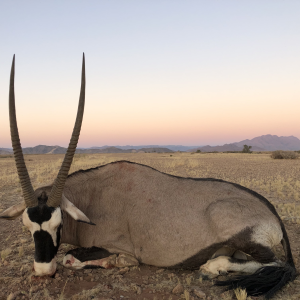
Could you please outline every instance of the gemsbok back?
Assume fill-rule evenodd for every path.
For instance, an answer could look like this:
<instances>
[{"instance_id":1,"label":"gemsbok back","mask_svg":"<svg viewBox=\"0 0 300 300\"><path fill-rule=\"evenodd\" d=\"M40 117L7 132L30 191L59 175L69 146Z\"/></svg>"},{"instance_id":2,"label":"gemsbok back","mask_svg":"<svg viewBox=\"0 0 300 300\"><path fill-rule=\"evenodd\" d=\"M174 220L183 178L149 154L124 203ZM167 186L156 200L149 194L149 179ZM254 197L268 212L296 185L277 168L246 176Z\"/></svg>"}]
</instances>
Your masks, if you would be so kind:
<instances>
[{"instance_id":1,"label":"gemsbok back","mask_svg":"<svg viewBox=\"0 0 300 300\"><path fill-rule=\"evenodd\" d=\"M52 185L38 188L34 192L25 164L20 142L16 118L14 88L15 58L12 63L9 92L9 109L11 137L15 160L25 202L13 206L0 213L0 217L11 221L22 214L24 224L31 232L35 245L34 269L37 276L52 275L56 272L56 255L61 242L87 248L97 246L101 257L121 253L131 256L141 263L160 267L196 269L200 267L200 272L210 278L232 271L250 273L230 280L215 283L230 288L240 287L247 290L248 295L264 295L268 299L286 284L295 279L297 273L295 267L288 237L283 223L273 205L265 198L256 192L237 184L213 178L184 178L163 173L148 166L126 161L119 161L87 170L82 170L68 175L79 137L84 112L85 94L85 61L83 56L81 87L77 116L71 139L63 162L57 177ZM286 261L282 262L277 259L271 249L280 243L284 246Z\"/></svg>"}]
</instances>

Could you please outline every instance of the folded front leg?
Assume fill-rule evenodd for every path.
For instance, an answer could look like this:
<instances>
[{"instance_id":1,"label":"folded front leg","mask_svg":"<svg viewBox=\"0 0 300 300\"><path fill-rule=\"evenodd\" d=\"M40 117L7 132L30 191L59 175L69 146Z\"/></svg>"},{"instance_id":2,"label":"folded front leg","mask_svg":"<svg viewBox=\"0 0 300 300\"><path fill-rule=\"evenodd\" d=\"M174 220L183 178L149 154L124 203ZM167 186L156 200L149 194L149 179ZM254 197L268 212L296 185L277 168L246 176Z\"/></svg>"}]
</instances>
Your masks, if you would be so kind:
<instances>
[{"instance_id":1,"label":"folded front leg","mask_svg":"<svg viewBox=\"0 0 300 300\"><path fill-rule=\"evenodd\" d=\"M123 254L119 254L119 255L111 253L105 249L96 247L89 248L79 248L68 251L65 256L63 260L63 264L65 267L75 269L100 268L110 269L116 267L124 267L135 266L139 264L138 260L131 255Z\"/></svg>"}]
</instances>

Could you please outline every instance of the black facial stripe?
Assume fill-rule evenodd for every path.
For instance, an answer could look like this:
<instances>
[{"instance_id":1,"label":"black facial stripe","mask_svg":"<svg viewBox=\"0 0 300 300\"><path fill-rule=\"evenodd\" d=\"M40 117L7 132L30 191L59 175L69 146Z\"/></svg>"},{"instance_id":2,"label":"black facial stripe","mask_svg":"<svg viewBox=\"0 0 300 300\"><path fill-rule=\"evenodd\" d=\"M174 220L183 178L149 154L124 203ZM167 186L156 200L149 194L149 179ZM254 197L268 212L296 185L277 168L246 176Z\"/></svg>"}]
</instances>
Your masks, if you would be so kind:
<instances>
[{"instance_id":1,"label":"black facial stripe","mask_svg":"<svg viewBox=\"0 0 300 300\"><path fill-rule=\"evenodd\" d=\"M57 247L56 254L58 249L59 248L61 236L61 230L63 225L61 223L57 229L57 234L56 232L57 240Z\"/></svg>"},{"instance_id":2,"label":"black facial stripe","mask_svg":"<svg viewBox=\"0 0 300 300\"><path fill-rule=\"evenodd\" d=\"M40 206L32 207L27 209L28 216L31 221L39 224L40 225L44 222L49 221L51 218L53 211L54 213L55 208L51 207L46 206L48 205L42 205L44 206Z\"/></svg>"},{"instance_id":3,"label":"black facial stripe","mask_svg":"<svg viewBox=\"0 0 300 300\"><path fill-rule=\"evenodd\" d=\"M33 236L35 244L35 261L39 263L50 263L57 253L59 247L61 235L60 237L60 231L62 227L62 225L60 225L56 230L56 236L57 246L54 246L53 240L51 235L46 231L43 230L37 231L33 234Z\"/></svg>"}]
</instances>

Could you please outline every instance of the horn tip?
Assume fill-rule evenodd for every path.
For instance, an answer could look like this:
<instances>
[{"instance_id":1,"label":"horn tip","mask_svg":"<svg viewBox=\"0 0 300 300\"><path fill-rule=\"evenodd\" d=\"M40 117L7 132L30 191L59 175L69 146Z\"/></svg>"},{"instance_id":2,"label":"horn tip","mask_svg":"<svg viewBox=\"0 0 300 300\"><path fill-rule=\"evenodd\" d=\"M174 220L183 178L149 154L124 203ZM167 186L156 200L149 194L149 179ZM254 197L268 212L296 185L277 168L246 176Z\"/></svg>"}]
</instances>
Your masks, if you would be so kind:
<instances>
[{"instance_id":1,"label":"horn tip","mask_svg":"<svg viewBox=\"0 0 300 300\"><path fill-rule=\"evenodd\" d=\"M83 51L83 55L82 66L82 71L85 75L85 55Z\"/></svg>"}]
</instances>

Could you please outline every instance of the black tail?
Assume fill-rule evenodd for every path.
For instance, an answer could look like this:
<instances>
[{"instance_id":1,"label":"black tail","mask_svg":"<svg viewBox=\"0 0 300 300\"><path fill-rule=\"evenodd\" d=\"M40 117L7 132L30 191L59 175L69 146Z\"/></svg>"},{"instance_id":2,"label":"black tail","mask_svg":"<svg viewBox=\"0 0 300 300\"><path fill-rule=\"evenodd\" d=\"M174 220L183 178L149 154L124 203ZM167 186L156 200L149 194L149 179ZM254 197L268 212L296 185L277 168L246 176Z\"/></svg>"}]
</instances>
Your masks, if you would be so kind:
<instances>
[{"instance_id":1,"label":"black tail","mask_svg":"<svg viewBox=\"0 0 300 300\"><path fill-rule=\"evenodd\" d=\"M296 270L292 267L288 265L283 267L271 266L264 267L258 270L254 274L236 277L231 280L221 281L217 281L214 285L221 286L228 286L228 289L234 289L239 287L246 290L249 296L256 296L265 295L265 299L270 299L274 294L290 281L294 280L296 276Z\"/></svg>"},{"instance_id":2,"label":"black tail","mask_svg":"<svg viewBox=\"0 0 300 300\"><path fill-rule=\"evenodd\" d=\"M282 244L285 252L286 260L285 265L281 266L269 266L263 267L258 270L253 274L250 275L238 276L230 280L222 281L217 281L214 285L221 286L227 286L228 290L234 289L239 287L246 290L249 296L256 296L265 295L265 299L270 299L274 294L289 282L295 280L297 273L293 259L289 242L286 231L282 222L281 221L281 226L283 234Z\"/></svg>"}]
</instances>

